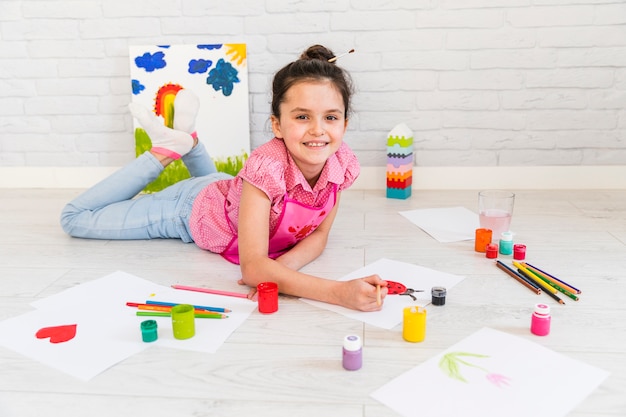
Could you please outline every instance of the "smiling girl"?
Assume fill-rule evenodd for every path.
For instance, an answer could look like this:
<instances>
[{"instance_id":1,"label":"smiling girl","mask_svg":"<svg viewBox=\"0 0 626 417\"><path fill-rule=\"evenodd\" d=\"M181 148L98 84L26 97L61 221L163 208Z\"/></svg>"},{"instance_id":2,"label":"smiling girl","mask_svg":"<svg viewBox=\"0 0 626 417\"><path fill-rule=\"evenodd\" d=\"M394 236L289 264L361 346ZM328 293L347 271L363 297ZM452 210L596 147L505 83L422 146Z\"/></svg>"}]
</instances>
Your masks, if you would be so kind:
<instances>
[{"instance_id":1,"label":"smiling girl","mask_svg":"<svg viewBox=\"0 0 626 417\"><path fill-rule=\"evenodd\" d=\"M196 140L194 126L199 103L192 93L182 89L177 95L174 104L174 129L167 128L148 110L131 104L131 111L151 137L153 148L122 169L85 192L67 205L61 215L62 228L74 237L110 239L179 238L186 242L194 242L201 248L220 254L229 261L240 264L242 277L240 283L255 288L262 281L276 281L281 293L322 301L364 311L380 310L375 286L382 286L382 299L386 294L386 282L376 275L348 281L335 281L302 273L298 270L319 256L325 248L329 232L337 212L341 192L353 184L359 173L359 165L355 155L342 140L347 128L352 90L348 73L329 60L335 55L323 46L316 45L307 49L300 58L278 71L273 80L271 125L275 137L254 150L236 177L218 173L202 142ZM193 177L173 185L158 193L134 197L170 163L181 157Z\"/></svg>"}]
</instances>

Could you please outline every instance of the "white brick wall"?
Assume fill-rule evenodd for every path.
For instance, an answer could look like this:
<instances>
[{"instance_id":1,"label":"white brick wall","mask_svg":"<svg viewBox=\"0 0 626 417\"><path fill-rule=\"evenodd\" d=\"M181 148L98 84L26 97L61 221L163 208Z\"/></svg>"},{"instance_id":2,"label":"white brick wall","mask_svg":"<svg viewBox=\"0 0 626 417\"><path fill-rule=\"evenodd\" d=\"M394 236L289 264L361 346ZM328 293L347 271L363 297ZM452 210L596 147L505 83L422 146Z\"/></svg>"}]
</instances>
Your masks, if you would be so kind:
<instances>
[{"instance_id":1,"label":"white brick wall","mask_svg":"<svg viewBox=\"0 0 626 417\"><path fill-rule=\"evenodd\" d=\"M0 167L105 167L122 165L134 157L132 123L125 106L130 100L128 44L154 43L246 42L248 46L252 148L268 140L269 84L273 73L312 43L322 43L340 53L355 47L357 52L339 62L352 73L357 87L352 120L346 140L356 151L364 167L382 167L385 163L385 134L399 122L406 122L415 132L416 165L425 167L626 165L626 3L622 0L237 0L1 0L0 5Z\"/></svg>"}]
</instances>

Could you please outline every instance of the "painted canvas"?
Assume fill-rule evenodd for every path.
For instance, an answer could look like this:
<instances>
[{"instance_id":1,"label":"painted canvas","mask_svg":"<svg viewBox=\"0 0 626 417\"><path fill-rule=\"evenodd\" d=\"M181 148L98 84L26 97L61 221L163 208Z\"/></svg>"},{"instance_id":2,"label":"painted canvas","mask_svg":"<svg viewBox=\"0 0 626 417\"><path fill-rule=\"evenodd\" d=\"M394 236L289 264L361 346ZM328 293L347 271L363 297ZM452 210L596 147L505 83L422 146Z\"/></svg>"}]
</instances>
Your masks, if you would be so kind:
<instances>
[{"instance_id":1,"label":"painted canvas","mask_svg":"<svg viewBox=\"0 0 626 417\"><path fill-rule=\"evenodd\" d=\"M200 99L200 108L196 123L197 136L205 144L219 171L236 174L247 158L250 150L247 61L245 44L195 44L191 45L149 45L129 47L132 100L154 111L156 115L162 117L165 125L172 128L174 115L173 104L176 94L183 89L191 89ZM166 168L160 177L146 187L145 192L154 192L190 176L182 160L177 160ZM147 133L135 122L136 155L141 154L152 147Z\"/></svg>"}]
</instances>

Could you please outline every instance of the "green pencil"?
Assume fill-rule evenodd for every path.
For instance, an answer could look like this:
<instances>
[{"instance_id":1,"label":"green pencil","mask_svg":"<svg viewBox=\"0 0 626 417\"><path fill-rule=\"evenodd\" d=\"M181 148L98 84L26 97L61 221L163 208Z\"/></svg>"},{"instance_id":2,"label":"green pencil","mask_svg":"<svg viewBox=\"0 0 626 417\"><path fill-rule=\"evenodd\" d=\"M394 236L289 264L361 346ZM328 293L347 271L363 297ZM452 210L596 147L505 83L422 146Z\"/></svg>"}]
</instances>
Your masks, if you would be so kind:
<instances>
[{"instance_id":1,"label":"green pencil","mask_svg":"<svg viewBox=\"0 0 626 417\"><path fill-rule=\"evenodd\" d=\"M136 314L138 316L162 317L171 317L171 313L167 312L143 311L137 311ZM228 318L228 315L223 314L219 313L195 313L195 318L223 319Z\"/></svg>"}]
</instances>

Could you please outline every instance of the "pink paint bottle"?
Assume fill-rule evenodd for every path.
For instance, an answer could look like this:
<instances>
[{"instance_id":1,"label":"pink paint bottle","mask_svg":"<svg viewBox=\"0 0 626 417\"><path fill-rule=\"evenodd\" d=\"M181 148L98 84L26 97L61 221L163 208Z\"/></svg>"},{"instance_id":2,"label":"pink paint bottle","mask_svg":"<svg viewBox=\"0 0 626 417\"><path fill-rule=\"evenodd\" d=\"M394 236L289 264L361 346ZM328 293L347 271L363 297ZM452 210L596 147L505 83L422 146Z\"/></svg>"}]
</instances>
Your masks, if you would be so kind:
<instances>
[{"instance_id":1,"label":"pink paint bottle","mask_svg":"<svg viewBox=\"0 0 626 417\"><path fill-rule=\"evenodd\" d=\"M540 336L544 336L549 334L550 330L551 319L550 310L550 306L540 303L535 305L535 308L531 320L531 325L530 329L533 334Z\"/></svg>"}]
</instances>

